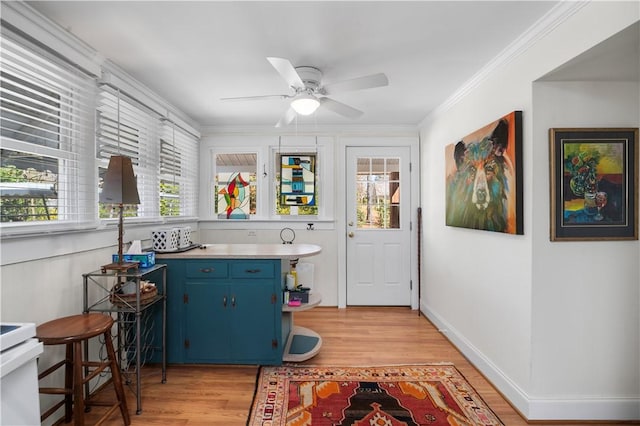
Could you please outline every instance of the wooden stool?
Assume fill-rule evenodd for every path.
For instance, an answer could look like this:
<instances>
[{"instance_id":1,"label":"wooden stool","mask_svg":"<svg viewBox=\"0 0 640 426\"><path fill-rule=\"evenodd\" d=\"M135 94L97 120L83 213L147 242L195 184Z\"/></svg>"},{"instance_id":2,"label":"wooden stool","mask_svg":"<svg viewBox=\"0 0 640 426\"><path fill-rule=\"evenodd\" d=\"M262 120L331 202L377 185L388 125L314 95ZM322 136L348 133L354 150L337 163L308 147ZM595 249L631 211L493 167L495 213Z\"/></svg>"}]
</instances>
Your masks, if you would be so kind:
<instances>
[{"instance_id":1,"label":"wooden stool","mask_svg":"<svg viewBox=\"0 0 640 426\"><path fill-rule=\"evenodd\" d=\"M91 313L70 316L53 320L40 325L36 330L36 336L45 345L66 345L66 356L64 360L54 365L40 374L38 378L42 379L64 365L65 369L65 388L40 388L40 393L47 394L64 395L64 399L42 414L41 420L45 419L63 405L65 406L65 422L69 422L73 416L74 425L84 425L84 418L85 406L98 405L106 405L111 407L97 423L101 423L119 407L125 425L130 425L130 420L121 375L112 341L111 330L114 320L109 316L98 313ZM88 395L84 398L83 386L108 367L110 369L117 400L113 405L91 401ZM91 362L83 359L82 350L82 343L103 334L108 356L108 360L97 362ZM86 378L83 373L86 368L87 373Z\"/></svg>"}]
</instances>

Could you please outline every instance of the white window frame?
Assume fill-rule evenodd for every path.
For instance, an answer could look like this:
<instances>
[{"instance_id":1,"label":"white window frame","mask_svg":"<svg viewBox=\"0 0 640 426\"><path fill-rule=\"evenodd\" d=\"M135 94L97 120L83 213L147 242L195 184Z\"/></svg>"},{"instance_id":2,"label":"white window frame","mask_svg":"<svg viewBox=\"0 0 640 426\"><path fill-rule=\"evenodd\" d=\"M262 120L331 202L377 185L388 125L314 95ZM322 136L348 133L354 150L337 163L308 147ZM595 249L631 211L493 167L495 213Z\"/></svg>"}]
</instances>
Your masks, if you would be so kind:
<instances>
[{"instance_id":1,"label":"white window frame","mask_svg":"<svg viewBox=\"0 0 640 426\"><path fill-rule=\"evenodd\" d=\"M335 221L335 186L334 172L330 165L335 163L335 137L319 137L311 136L288 136L278 137L266 136L262 138L235 136L207 138L203 139L203 151L206 155L200 166L208 171L201 173L201 182L206 182L201 189L200 220L234 223L252 221L271 221L275 222L290 221L302 222ZM216 154L255 153L257 162L256 169L256 214L247 219L219 219L214 212L213 188L215 184L216 168ZM318 215L276 215L277 175L279 171L278 154L316 154L316 182L318 194Z\"/></svg>"},{"instance_id":2,"label":"white window frame","mask_svg":"<svg viewBox=\"0 0 640 426\"><path fill-rule=\"evenodd\" d=\"M249 220L264 219L261 213L264 208L264 202L261 187L265 184L264 179L264 174L261 167L264 163L264 154L261 149L254 147L235 147L228 146L212 148L208 151L208 167L209 173L204 185L207 196L200 199L204 199L206 204L200 206L200 211L207 213L201 214L201 218L225 222L227 221L236 222L240 222ZM217 167L216 158L218 154L256 154L256 214L247 219L219 219L215 211L215 196L213 189L216 184Z\"/></svg>"},{"instance_id":3,"label":"white window frame","mask_svg":"<svg viewBox=\"0 0 640 426\"><path fill-rule=\"evenodd\" d=\"M15 222L3 222L0 226L3 236L12 236L29 235L42 232L52 232L92 228L97 225L95 210L91 208L95 195L90 184L94 176L91 159L93 150L86 146L86 139L95 133L93 114L95 95L95 86L94 77L83 72L18 35L3 27L2 32L3 44L7 43L3 48L2 66L5 72L9 73L26 82L45 87L60 95L58 131L59 139L57 148L6 137L2 137L2 149L49 157L58 160L57 200L58 219L54 220Z\"/></svg>"}]
</instances>

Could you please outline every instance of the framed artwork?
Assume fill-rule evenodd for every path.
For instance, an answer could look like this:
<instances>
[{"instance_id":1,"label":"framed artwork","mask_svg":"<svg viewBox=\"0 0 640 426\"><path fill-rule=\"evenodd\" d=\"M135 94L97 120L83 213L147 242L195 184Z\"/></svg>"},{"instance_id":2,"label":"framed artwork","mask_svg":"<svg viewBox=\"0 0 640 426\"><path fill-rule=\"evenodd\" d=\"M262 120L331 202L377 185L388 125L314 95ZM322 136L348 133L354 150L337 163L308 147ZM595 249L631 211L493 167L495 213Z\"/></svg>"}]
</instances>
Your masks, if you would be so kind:
<instances>
[{"instance_id":1,"label":"framed artwork","mask_svg":"<svg viewBox=\"0 0 640 426\"><path fill-rule=\"evenodd\" d=\"M280 205L285 206L312 206L316 205L315 194L315 177L316 155L312 154L292 155L294 154L282 154L280 157Z\"/></svg>"},{"instance_id":2,"label":"framed artwork","mask_svg":"<svg viewBox=\"0 0 640 426\"><path fill-rule=\"evenodd\" d=\"M638 128L551 128L550 133L550 224L550 237L552 241L603 240L638 240Z\"/></svg>"},{"instance_id":3,"label":"framed artwork","mask_svg":"<svg viewBox=\"0 0 640 426\"><path fill-rule=\"evenodd\" d=\"M447 145L445 149L446 184L446 225L450 226L513 234L523 235L522 166L522 111L514 111L466 136L456 143Z\"/></svg>"}]
</instances>

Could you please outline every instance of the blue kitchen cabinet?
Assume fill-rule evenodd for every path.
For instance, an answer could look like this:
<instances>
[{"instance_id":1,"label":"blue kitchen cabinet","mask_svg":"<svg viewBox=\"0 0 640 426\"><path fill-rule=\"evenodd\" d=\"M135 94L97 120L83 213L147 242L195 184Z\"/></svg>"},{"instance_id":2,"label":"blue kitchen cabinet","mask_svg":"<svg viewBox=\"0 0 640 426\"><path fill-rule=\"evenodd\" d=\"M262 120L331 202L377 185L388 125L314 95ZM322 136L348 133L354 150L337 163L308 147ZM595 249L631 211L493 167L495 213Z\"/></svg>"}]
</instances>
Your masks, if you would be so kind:
<instances>
[{"instance_id":1,"label":"blue kitchen cabinet","mask_svg":"<svg viewBox=\"0 0 640 426\"><path fill-rule=\"evenodd\" d=\"M168 318L167 337L168 346L167 355L169 363L208 363L276 365L282 363L282 333L280 268L281 260L269 259L165 259L168 269L167 314Z\"/></svg>"}]
</instances>

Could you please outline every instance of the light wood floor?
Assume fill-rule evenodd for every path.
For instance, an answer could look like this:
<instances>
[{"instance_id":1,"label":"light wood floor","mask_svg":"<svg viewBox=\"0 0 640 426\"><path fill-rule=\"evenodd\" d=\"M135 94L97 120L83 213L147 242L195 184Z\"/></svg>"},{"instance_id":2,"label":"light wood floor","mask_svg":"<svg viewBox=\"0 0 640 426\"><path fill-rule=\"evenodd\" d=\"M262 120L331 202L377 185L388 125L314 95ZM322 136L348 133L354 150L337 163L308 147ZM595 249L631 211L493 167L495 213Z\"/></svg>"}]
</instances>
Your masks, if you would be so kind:
<instances>
[{"instance_id":1,"label":"light wood floor","mask_svg":"<svg viewBox=\"0 0 640 426\"><path fill-rule=\"evenodd\" d=\"M365 366L439 362L452 362L471 384L506 426L529 425L493 387L435 328L428 320L407 308L363 307L342 309L321 307L295 314L295 323L316 330L323 338L323 346L319 354L304 364L313 365ZM257 371L257 366L185 365L170 365L167 371L167 384L160 384L160 368L156 366L145 367L142 385L142 415L135 415L136 402L134 393L127 390L129 408L133 425L219 425L224 426L245 425L252 401ZM578 424L593 426L631 423L536 422L531 424L557 425ZM121 425L120 413L114 413L104 425ZM89 425L97 416L101 408L97 407L86 416Z\"/></svg>"}]
</instances>

